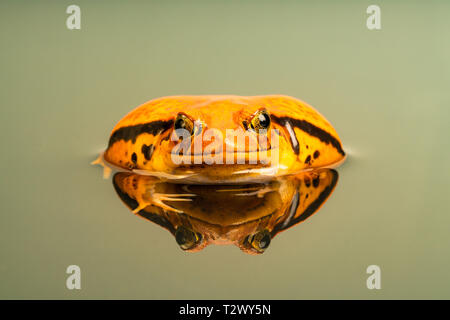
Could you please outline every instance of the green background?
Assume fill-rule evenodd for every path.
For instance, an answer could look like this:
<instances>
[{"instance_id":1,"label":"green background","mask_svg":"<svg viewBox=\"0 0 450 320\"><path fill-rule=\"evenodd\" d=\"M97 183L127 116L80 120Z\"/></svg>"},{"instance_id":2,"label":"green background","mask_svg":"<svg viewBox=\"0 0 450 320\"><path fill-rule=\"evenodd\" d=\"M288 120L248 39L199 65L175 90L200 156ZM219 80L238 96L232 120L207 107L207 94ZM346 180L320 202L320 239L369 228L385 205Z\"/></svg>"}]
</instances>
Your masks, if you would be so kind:
<instances>
[{"instance_id":1,"label":"green background","mask_svg":"<svg viewBox=\"0 0 450 320\"><path fill-rule=\"evenodd\" d=\"M198 1L160 2L136 1L0 1L1 68L0 79L1 202L0 231L0 298L158 298L291 299L328 298L335 299L450 298L449 172L450 102L450 2L446 1L275 1ZM110 181L102 180L100 167L88 165L106 145L111 128L127 111L152 98L176 94L283 94L295 96L315 106L336 128L350 157L339 170L340 180L334 193L319 213L300 226L280 234L262 256L247 256L234 246L211 246L196 254L183 253L167 231L132 214L116 196ZM366 8L371 4L381 5L382 30L371 31L366 28ZM382 267L382 290L366 289L366 268L373 263ZM67 265L80 265L83 289L70 291L65 286ZM66 7L72 3L81 6L81 30L66 29Z\"/></svg>"}]
</instances>

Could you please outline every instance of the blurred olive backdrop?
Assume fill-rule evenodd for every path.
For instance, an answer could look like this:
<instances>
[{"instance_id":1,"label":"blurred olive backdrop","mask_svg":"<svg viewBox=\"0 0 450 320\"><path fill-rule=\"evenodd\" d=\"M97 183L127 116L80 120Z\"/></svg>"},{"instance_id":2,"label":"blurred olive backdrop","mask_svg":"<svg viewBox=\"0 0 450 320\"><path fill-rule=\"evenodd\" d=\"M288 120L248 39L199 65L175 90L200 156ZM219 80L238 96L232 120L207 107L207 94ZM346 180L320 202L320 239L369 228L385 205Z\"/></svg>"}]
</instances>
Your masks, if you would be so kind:
<instances>
[{"instance_id":1,"label":"blurred olive backdrop","mask_svg":"<svg viewBox=\"0 0 450 320\"><path fill-rule=\"evenodd\" d=\"M369 298L450 298L449 170L450 154L450 2L446 1L222 1L0 1L1 66L0 81L1 198L0 237L0 298L256 298ZM100 167L88 165L107 144L109 133L116 122L131 109L154 97L177 94L225 94L252 95L273 93L292 95L313 104L335 126L350 157L341 169L337 189L319 213L305 223L277 236L262 256L247 256L234 246L211 246L196 255L182 252L169 232L132 214L116 196L110 181L102 179ZM371 3L381 6L382 30L372 32L366 28L366 9ZM366 267L374 263L382 267L382 290L366 289ZM70 291L65 287L67 265L80 265L82 273L82 289ZM81 30L66 29L66 7L72 3L81 6Z\"/></svg>"}]
</instances>

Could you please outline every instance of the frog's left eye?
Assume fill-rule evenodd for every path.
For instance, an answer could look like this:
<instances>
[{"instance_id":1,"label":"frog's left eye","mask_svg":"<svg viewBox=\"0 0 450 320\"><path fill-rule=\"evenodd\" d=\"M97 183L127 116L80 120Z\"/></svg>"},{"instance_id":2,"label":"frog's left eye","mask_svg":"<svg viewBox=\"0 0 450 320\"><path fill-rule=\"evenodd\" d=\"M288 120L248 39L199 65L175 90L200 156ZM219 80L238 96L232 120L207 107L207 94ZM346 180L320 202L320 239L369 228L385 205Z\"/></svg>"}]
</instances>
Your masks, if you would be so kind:
<instances>
[{"instance_id":1,"label":"frog's left eye","mask_svg":"<svg viewBox=\"0 0 450 320\"><path fill-rule=\"evenodd\" d=\"M270 233L266 230L263 230L251 236L249 236L247 240L250 244L257 252L261 253L265 251L269 246L270 245L271 237Z\"/></svg>"},{"instance_id":2,"label":"frog's left eye","mask_svg":"<svg viewBox=\"0 0 450 320\"><path fill-rule=\"evenodd\" d=\"M180 247L181 249L186 250L192 249L197 246L200 242L202 238L200 234L190 230L182 226L181 226L179 227L178 227L175 233L175 237L176 241Z\"/></svg>"},{"instance_id":3,"label":"frog's left eye","mask_svg":"<svg viewBox=\"0 0 450 320\"><path fill-rule=\"evenodd\" d=\"M188 117L185 115L180 113L177 116L174 123L174 129L177 130L183 129L186 130L192 135L194 134L194 124L192 120Z\"/></svg>"},{"instance_id":4,"label":"frog's left eye","mask_svg":"<svg viewBox=\"0 0 450 320\"><path fill-rule=\"evenodd\" d=\"M265 110L259 110L253 117L250 122L250 126L254 131L267 130L269 129L271 122L270 116L268 112Z\"/></svg>"}]
</instances>

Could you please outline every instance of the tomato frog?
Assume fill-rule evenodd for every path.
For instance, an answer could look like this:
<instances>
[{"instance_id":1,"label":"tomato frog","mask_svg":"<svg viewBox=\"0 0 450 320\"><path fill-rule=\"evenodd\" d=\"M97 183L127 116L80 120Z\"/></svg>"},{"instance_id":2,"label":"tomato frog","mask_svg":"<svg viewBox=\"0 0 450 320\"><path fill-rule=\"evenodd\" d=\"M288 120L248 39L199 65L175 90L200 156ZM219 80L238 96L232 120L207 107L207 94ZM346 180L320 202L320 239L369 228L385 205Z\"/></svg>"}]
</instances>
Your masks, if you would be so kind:
<instances>
[{"instance_id":1,"label":"tomato frog","mask_svg":"<svg viewBox=\"0 0 450 320\"><path fill-rule=\"evenodd\" d=\"M199 251L211 244L220 245L235 245L245 252L251 254L261 254L267 249L272 239L279 233L308 219L325 203L337 184L339 174L333 169L320 169L293 175L282 176L258 183L205 185L172 183L153 177L127 172L117 172L113 178L113 185L118 195L126 206L139 216L166 229L174 236L177 243L182 250L190 252Z\"/></svg>"},{"instance_id":2,"label":"tomato frog","mask_svg":"<svg viewBox=\"0 0 450 320\"><path fill-rule=\"evenodd\" d=\"M241 183L301 172L321 168L330 168L335 167L344 161L346 155L337 132L321 114L308 104L292 97L279 95L258 96L207 95L203 96L173 96L160 98L149 101L136 108L119 121L112 131L107 148L95 162L104 165L106 172L111 168L183 182L204 184L231 183Z\"/></svg>"}]
</instances>

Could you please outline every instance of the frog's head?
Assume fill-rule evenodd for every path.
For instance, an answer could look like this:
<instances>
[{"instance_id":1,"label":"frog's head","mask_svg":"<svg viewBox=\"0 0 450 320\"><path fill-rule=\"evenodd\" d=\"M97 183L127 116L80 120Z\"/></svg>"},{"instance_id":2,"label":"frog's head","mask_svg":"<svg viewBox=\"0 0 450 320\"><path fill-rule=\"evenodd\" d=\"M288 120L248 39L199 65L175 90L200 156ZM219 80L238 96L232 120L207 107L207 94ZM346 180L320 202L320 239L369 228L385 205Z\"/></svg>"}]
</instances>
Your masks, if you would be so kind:
<instances>
[{"instance_id":1,"label":"frog's head","mask_svg":"<svg viewBox=\"0 0 450 320\"><path fill-rule=\"evenodd\" d=\"M266 173L270 175L291 173L301 171L305 169L329 166L341 161L345 155L336 132L326 119L310 106L294 98L283 96L260 96L252 97L230 96L183 96L156 99L141 106L122 119L113 131L105 158L114 164L139 171L163 173L167 176L177 176L190 175L199 177L200 181L234 180L235 177L245 176L251 178Z\"/></svg>"},{"instance_id":2,"label":"frog's head","mask_svg":"<svg viewBox=\"0 0 450 320\"><path fill-rule=\"evenodd\" d=\"M195 97L196 101L188 106L178 109L173 115L171 128L162 135L160 142L155 148L153 170L177 175L190 174L213 181L227 179L244 174L248 176L259 175L261 169L270 171L270 167L276 167L279 159L280 133L273 130L277 125L272 123L270 112L265 107L257 104L252 104L244 98L240 97ZM285 148L286 143L285 138L281 137L281 142Z\"/></svg>"}]
</instances>

